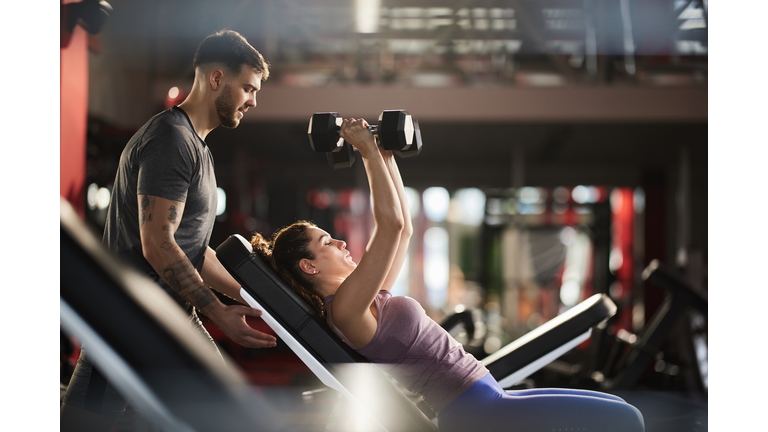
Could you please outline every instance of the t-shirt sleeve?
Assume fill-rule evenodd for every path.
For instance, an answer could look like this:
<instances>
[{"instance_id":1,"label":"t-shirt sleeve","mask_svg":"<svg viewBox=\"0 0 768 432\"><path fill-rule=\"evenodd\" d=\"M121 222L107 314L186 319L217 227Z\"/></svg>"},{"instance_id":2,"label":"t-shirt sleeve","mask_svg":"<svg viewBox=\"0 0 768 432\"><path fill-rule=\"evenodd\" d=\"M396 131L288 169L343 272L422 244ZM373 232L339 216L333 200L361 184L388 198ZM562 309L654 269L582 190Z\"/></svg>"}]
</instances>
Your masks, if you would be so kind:
<instances>
[{"instance_id":1,"label":"t-shirt sleeve","mask_svg":"<svg viewBox=\"0 0 768 432\"><path fill-rule=\"evenodd\" d=\"M174 127L170 127L164 130L148 136L141 150L137 186L137 194L156 196L170 200L182 202L186 202L188 188L196 171L197 162L195 154L184 132Z\"/></svg>"}]
</instances>

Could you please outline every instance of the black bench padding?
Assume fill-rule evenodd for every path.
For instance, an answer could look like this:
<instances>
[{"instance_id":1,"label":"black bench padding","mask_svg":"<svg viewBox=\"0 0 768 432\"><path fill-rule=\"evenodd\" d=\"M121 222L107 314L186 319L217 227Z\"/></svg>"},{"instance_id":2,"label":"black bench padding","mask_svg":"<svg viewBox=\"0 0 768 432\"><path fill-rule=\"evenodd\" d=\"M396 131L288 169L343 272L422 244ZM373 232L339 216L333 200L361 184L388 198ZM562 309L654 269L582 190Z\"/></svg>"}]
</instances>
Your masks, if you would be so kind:
<instances>
[{"instance_id":1,"label":"black bench padding","mask_svg":"<svg viewBox=\"0 0 768 432\"><path fill-rule=\"evenodd\" d=\"M60 239L60 292L62 329L85 345L94 364L117 389L150 421L169 430L222 431L289 430L288 425L274 414L274 408L255 392L244 376L228 368L205 337L193 328L186 313L154 282L107 251L93 234L82 222L67 203L62 201Z\"/></svg>"},{"instance_id":2,"label":"black bench padding","mask_svg":"<svg viewBox=\"0 0 768 432\"><path fill-rule=\"evenodd\" d=\"M343 366L362 363L373 366L368 360L346 345L329 327L321 316L283 282L276 273L244 244L245 238L233 234L216 249L217 258L241 285L244 290L252 297L305 349L320 363L348 390L356 387L354 370ZM377 420L389 431L412 431L437 432L437 427L424 412L396 387L385 375L370 367L365 367L366 378L375 388L375 394L355 394Z\"/></svg>"},{"instance_id":3,"label":"black bench padding","mask_svg":"<svg viewBox=\"0 0 768 432\"><path fill-rule=\"evenodd\" d=\"M501 380L514 371L521 369L552 351L553 347L561 346L575 339L593 327L608 319L616 313L617 308L613 301L605 294L596 294L554 318L525 335L516 341L507 345L489 356L482 361L496 379Z\"/></svg>"},{"instance_id":4,"label":"black bench padding","mask_svg":"<svg viewBox=\"0 0 768 432\"><path fill-rule=\"evenodd\" d=\"M298 295L285 284L268 265L246 248L237 237L231 236L216 249L217 257L224 266L250 295L260 303L285 328L290 331L305 348L323 362L331 366L338 363L365 363L367 359L340 341L321 316Z\"/></svg>"}]
</instances>

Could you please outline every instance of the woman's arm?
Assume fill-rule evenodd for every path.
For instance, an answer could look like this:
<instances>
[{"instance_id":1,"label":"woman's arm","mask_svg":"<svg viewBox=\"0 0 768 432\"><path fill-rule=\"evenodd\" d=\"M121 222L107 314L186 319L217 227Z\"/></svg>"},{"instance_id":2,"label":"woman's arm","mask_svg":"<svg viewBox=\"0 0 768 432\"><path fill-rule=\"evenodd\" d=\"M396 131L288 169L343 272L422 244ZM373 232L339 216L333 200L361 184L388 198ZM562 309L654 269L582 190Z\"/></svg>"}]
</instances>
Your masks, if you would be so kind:
<instances>
[{"instance_id":1,"label":"woman's arm","mask_svg":"<svg viewBox=\"0 0 768 432\"><path fill-rule=\"evenodd\" d=\"M334 324L356 345L362 341L366 343L372 338L376 330L376 322L370 311L370 306L387 279L395 259L405 223L400 200L388 168L374 141L365 120L344 120L341 129L341 136L360 151L368 179L371 194L375 227L369 244L357 267L341 285L337 291L334 299L333 314Z\"/></svg>"},{"instance_id":2,"label":"woman's arm","mask_svg":"<svg viewBox=\"0 0 768 432\"><path fill-rule=\"evenodd\" d=\"M381 289L390 290L400 274L408 249L413 231L412 221L404 185L392 151L385 150L381 147L379 147L380 152L384 160L393 183L396 190L404 222L404 227L402 231L396 253L390 270Z\"/></svg>"}]
</instances>

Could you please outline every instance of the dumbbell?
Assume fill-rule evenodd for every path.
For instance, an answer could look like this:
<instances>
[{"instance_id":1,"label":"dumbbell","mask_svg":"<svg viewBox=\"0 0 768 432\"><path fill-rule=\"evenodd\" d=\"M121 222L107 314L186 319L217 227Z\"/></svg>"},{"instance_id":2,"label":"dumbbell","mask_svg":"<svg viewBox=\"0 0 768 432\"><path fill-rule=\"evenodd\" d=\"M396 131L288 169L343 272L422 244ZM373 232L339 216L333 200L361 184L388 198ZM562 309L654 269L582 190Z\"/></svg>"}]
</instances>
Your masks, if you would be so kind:
<instances>
[{"instance_id":1,"label":"dumbbell","mask_svg":"<svg viewBox=\"0 0 768 432\"><path fill-rule=\"evenodd\" d=\"M404 110L385 110L379 115L379 125L369 125L368 128L377 139L377 143L385 149L394 151L401 157L410 157L418 155L421 150L421 136L417 120ZM314 151L326 153L329 164L335 169L351 167L354 162L354 148L343 140L339 134L343 119L337 112L327 112L325 113L315 113L310 119L308 133L310 144Z\"/></svg>"}]
</instances>

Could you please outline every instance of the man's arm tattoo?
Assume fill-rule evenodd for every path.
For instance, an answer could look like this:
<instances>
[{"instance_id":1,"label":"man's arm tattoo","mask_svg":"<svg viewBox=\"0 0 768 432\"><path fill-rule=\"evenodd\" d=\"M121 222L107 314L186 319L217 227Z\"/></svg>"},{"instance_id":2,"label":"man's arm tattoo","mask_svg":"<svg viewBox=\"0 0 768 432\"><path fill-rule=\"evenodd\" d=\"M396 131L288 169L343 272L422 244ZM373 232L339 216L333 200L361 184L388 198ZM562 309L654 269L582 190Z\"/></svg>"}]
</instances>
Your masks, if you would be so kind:
<instances>
[{"instance_id":1,"label":"man's arm tattoo","mask_svg":"<svg viewBox=\"0 0 768 432\"><path fill-rule=\"evenodd\" d=\"M139 217L140 221L140 228L142 227L145 221L151 221L153 220L152 216L152 212L154 208L155 201L154 199L150 200L145 194L141 201L141 207Z\"/></svg>"},{"instance_id":2,"label":"man's arm tattoo","mask_svg":"<svg viewBox=\"0 0 768 432\"><path fill-rule=\"evenodd\" d=\"M196 272L193 266L186 259L172 264L163 271L163 277L172 289L198 309L205 312L207 307L213 303L216 299L215 295L205 284L198 280Z\"/></svg>"},{"instance_id":3,"label":"man's arm tattoo","mask_svg":"<svg viewBox=\"0 0 768 432\"><path fill-rule=\"evenodd\" d=\"M139 214L140 224L140 228L143 226L145 218L145 211L146 209L149 204L149 200L147 196L143 196L140 207L141 207Z\"/></svg>"},{"instance_id":4,"label":"man's arm tattoo","mask_svg":"<svg viewBox=\"0 0 768 432\"><path fill-rule=\"evenodd\" d=\"M170 209L169 207L170 214L168 218L169 221L173 223L175 223L177 219L178 215L178 213L175 205L171 205Z\"/></svg>"}]
</instances>

